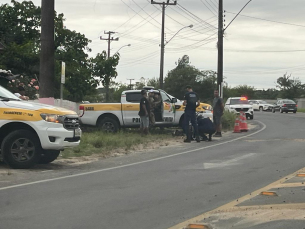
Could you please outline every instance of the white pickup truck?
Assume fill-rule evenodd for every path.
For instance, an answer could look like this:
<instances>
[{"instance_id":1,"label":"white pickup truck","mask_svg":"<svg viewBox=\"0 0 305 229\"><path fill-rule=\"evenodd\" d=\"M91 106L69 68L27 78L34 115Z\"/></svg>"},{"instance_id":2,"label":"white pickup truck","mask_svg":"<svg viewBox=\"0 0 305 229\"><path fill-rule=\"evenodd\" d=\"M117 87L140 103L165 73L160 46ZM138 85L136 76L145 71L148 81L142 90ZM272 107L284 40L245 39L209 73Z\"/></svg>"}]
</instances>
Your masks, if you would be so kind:
<instances>
[{"instance_id":1,"label":"white pickup truck","mask_svg":"<svg viewBox=\"0 0 305 229\"><path fill-rule=\"evenodd\" d=\"M251 105L246 97L230 97L232 98L228 98L225 104L225 110L235 113L244 112L246 115L247 119L253 119L254 117L253 106Z\"/></svg>"},{"instance_id":2,"label":"white pickup truck","mask_svg":"<svg viewBox=\"0 0 305 229\"><path fill-rule=\"evenodd\" d=\"M18 169L26 169L38 163L45 164L52 162L57 158L61 151L68 147L74 147L80 145L81 131L79 123L79 118L76 112L61 108L38 103L28 102L20 99L7 90L0 86L0 160L4 160L10 167Z\"/></svg>"},{"instance_id":3,"label":"white pickup truck","mask_svg":"<svg viewBox=\"0 0 305 229\"><path fill-rule=\"evenodd\" d=\"M107 132L117 132L120 128L127 127L140 127L140 117L138 116L140 99L142 99L141 90L130 90L122 92L121 99L121 103L97 103L81 104L79 108L80 112L79 116L80 116L81 123L85 125L96 126ZM159 93L162 100L159 108L155 109L156 127L165 127L182 126L184 115L184 109L183 102L166 93L164 90L153 90L157 93ZM201 115L212 119L213 115L211 106L209 104L201 103L197 110Z\"/></svg>"}]
</instances>

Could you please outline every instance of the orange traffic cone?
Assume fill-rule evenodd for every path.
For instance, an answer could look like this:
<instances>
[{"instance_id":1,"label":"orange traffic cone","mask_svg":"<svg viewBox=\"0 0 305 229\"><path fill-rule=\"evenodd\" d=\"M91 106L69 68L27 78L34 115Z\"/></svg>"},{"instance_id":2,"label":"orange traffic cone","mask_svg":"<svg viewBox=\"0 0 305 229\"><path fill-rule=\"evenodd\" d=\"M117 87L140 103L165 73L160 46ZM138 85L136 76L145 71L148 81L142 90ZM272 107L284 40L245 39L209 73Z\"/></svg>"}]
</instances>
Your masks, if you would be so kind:
<instances>
[{"instance_id":1,"label":"orange traffic cone","mask_svg":"<svg viewBox=\"0 0 305 229\"><path fill-rule=\"evenodd\" d=\"M236 117L234 129L233 133L240 133L241 132L240 127L240 121L239 117Z\"/></svg>"},{"instance_id":2,"label":"orange traffic cone","mask_svg":"<svg viewBox=\"0 0 305 229\"><path fill-rule=\"evenodd\" d=\"M247 132L249 129L248 128L246 116L244 112L241 112L241 122L240 131L243 132Z\"/></svg>"}]
</instances>

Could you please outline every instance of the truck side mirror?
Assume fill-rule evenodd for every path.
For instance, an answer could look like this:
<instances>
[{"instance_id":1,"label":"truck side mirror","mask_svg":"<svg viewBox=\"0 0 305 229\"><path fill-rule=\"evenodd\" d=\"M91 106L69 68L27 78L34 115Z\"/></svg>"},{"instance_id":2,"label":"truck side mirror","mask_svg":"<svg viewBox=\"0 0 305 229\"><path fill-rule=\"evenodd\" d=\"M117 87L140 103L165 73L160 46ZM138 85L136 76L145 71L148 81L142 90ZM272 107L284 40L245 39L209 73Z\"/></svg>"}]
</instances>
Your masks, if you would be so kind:
<instances>
[{"instance_id":1,"label":"truck side mirror","mask_svg":"<svg viewBox=\"0 0 305 229\"><path fill-rule=\"evenodd\" d=\"M171 103L177 103L177 98L172 98L171 101Z\"/></svg>"}]
</instances>

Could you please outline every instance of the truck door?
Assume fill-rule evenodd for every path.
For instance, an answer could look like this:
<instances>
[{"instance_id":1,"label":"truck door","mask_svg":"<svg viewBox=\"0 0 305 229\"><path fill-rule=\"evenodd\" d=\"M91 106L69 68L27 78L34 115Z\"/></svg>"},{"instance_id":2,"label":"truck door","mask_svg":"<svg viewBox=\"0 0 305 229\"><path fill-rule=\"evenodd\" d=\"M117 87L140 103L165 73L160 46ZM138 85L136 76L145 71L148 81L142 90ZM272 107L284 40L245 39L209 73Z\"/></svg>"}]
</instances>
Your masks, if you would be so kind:
<instances>
[{"instance_id":1,"label":"truck door","mask_svg":"<svg viewBox=\"0 0 305 229\"><path fill-rule=\"evenodd\" d=\"M174 122L175 118L175 104L171 103L171 99L170 98L164 91L160 91L161 99L162 97L163 107L163 123L169 124Z\"/></svg>"},{"instance_id":2,"label":"truck door","mask_svg":"<svg viewBox=\"0 0 305 229\"><path fill-rule=\"evenodd\" d=\"M139 126L140 124L140 118L138 114L140 106L140 101L142 97L141 93L139 92L127 92L124 94L122 94L121 103L122 101L122 112L124 124L126 126Z\"/></svg>"}]
</instances>

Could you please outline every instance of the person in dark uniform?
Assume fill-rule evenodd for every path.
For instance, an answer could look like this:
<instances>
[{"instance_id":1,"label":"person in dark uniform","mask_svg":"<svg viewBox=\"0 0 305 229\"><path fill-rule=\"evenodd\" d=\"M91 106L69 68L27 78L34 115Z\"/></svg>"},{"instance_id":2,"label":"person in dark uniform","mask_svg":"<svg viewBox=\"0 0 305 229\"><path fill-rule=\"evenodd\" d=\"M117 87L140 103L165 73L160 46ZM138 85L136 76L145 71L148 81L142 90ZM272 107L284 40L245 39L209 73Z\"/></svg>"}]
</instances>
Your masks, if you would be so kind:
<instances>
[{"instance_id":1,"label":"person in dark uniform","mask_svg":"<svg viewBox=\"0 0 305 229\"><path fill-rule=\"evenodd\" d=\"M194 129L194 132L196 137L196 141L199 142L200 142L200 138L199 138L197 122L196 115L196 108L200 105L200 101L198 95L194 92L193 91L191 86L186 86L187 93L186 93L184 97L184 101L183 105L187 107L185 107L184 120L184 131L187 137L184 141L185 142L191 142L191 134L189 128L189 122L191 122Z\"/></svg>"},{"instance_id":2,"label":"person in dark uniform","mask_svg":"<svg viewBox=\"0 0 305 229\"><path fill-rule=\"evenodd\" d=\"M152 90L149 90L149 95L148 99L150 107L149 119L150 121L150 126L153 127L155 126L155 116L154 112L155 106L154 94L154 90L150 89Z\"/></svg>"},{"instance_id":3,"label":"person in dark uniform","mask_svg":"<svg viewBox=\"0 0 305 229\"><path fill-rule=\"evenodd\" d=\"M214 124L216 128L216 135L215 133L214 137L222 137L221 130L221 118L223 114L224 110L224 105L223 100L220 96L219 98L219 91L217 90L214 91L213 109L213 118Z\"/></svg>"},{"instance_id":4,"label":"person in dark uniform","mask_svg":"<svg viewBox=\"0 0 305 229\"><path fill-rule=\"evenodd\" d=\"M141 134L148 135L149 133L149 121L150 107L149 102L147 98L147 92L146 90L142 90L141 93L142 97L140 101L140 108L139 115L141 120L140 127Z\"/></svg>"}]
</instances>

